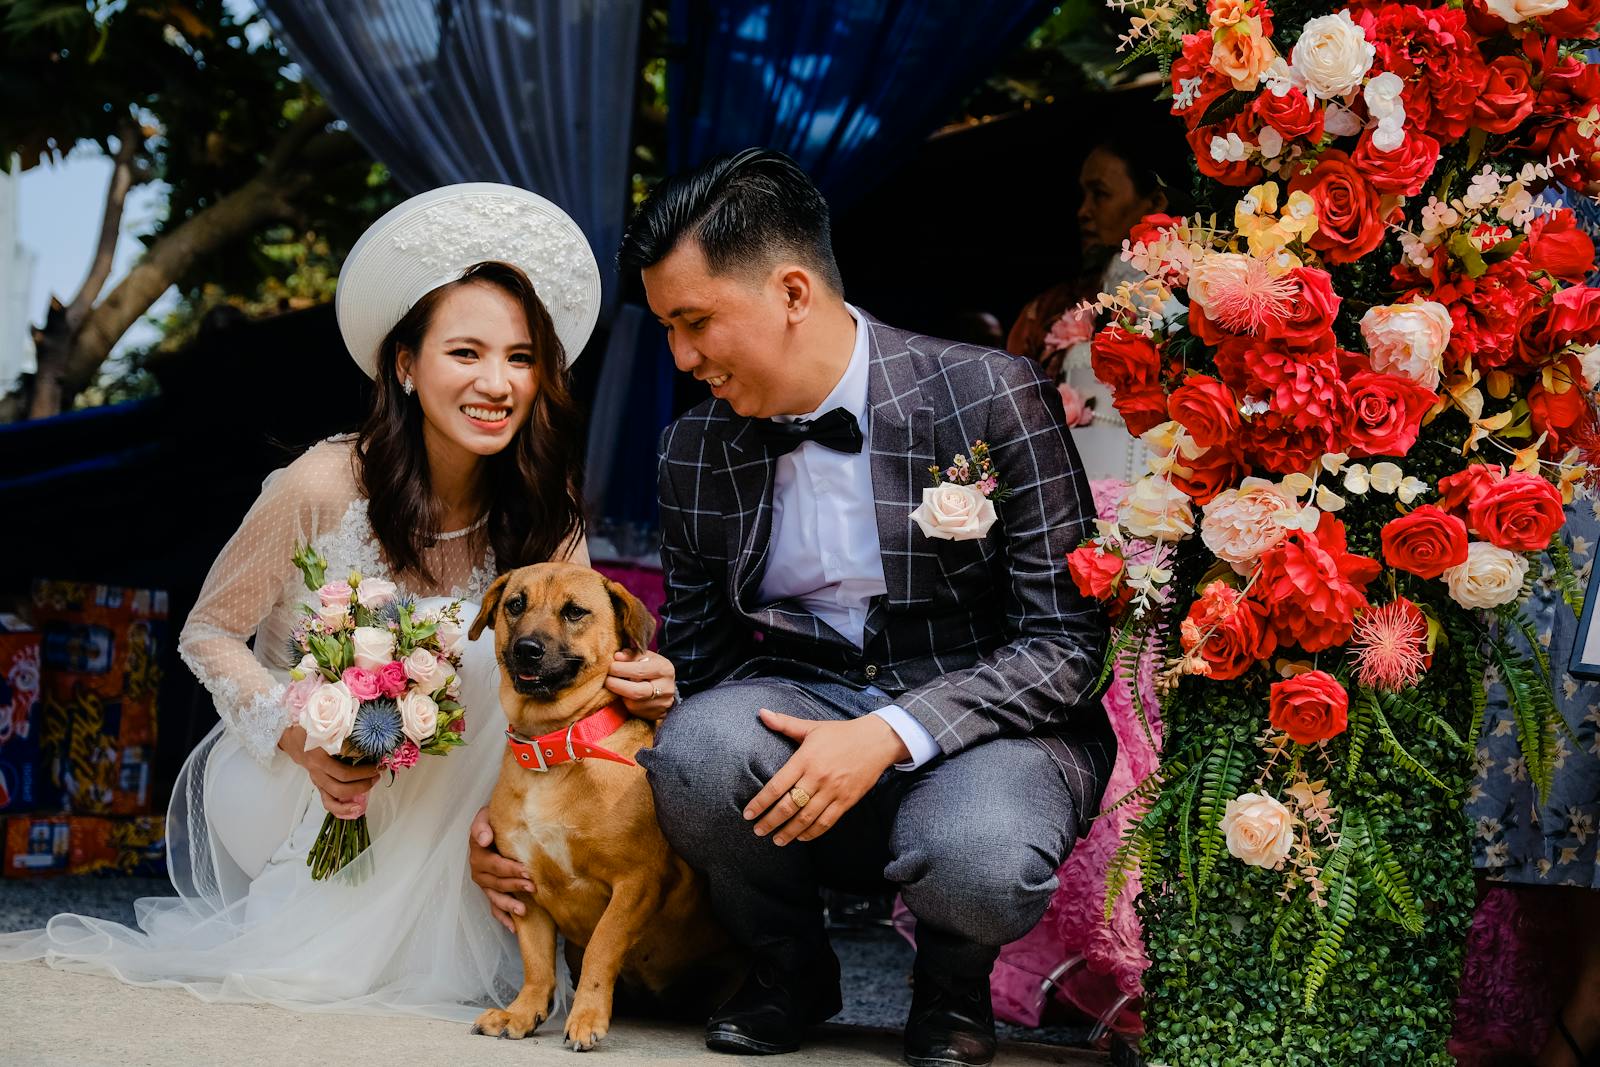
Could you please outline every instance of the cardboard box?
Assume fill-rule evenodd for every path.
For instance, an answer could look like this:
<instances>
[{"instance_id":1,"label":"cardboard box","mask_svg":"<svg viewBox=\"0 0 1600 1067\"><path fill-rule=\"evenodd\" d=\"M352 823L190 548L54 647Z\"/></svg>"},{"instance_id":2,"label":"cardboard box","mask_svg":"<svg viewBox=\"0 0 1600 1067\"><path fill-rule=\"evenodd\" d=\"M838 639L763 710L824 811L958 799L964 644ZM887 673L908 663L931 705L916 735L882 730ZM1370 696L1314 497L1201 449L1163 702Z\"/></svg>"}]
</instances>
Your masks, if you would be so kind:
<instances>
[{"instance_id":1,"label":"cardboard box","mask_svg":"<svg viewBox=\"0 0 1600 1067\"><path fill-rule=\"evenodd\" d=\"M107 874L156 877L166 874L164 818L156 816L126 818L72 815L12 816L6 819L3 865L0 874L8 878L35 878L74 874Z\"/></svg>"},{"instance_id":2,"label":"cardboard box","mask_svg":"<svg viewBox=\"0 0 1600 1067\"><path fill-rule=\"evenodd\" d=\"M39 799L38 780L39 767L40 635L15 616L0 613L0 812L32 811Z\"/></svg>"},{"instance_id":3,"label":"cardboard box","mask_svg":"<svg viewBox=\"0 0 1600 1067\"><path fill-rule=\"evenodd\" d=\"M34 588L35 614L41 636L42 708L39 717L39 804L78 813L139 814L150 809L151 769L155 753L160 654L167 637L167 598L165 592L42 580Z\"/></svg>"}]
</instances>

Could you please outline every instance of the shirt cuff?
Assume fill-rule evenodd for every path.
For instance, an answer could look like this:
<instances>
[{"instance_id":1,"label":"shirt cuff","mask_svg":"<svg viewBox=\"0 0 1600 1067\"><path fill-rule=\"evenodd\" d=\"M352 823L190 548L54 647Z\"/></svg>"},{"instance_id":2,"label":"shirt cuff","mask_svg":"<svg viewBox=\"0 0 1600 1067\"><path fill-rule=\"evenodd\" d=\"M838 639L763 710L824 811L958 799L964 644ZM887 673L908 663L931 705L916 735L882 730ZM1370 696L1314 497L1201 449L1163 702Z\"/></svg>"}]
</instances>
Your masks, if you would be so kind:
<instances>
[{"instance_id":1,"label":"shirt cuff","mask_svg":"<svg viewBox=\"0 0 1600 1067\"><path fill-rule=\"evenodd\" d=\"M905 745L910 754L910 761L895 763L895 769L903 771L917 770L940 754L940 748L930 732L899 705L891 704L871 712L888 723Z\"/></svg>"}]
</instances>

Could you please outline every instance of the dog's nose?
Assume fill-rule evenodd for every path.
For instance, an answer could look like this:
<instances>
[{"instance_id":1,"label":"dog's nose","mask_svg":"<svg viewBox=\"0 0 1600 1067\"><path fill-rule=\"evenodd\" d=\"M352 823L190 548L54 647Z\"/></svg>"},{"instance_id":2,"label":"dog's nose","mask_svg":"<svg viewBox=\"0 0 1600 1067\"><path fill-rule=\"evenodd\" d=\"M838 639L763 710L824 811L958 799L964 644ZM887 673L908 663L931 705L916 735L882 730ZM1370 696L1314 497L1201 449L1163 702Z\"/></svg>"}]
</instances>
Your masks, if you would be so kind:
<instances>
[{"instance_id":1,"label":"dog's nose","mask_svg":"<svg viewBox=\"0 0 1600 1067\"><path fill-rule=\"evenodd\" d=\"M545 648L541 641L532 637L520 637L513 643L513 652L517 659L527 662L541 660L545 654Z\"/></svg>"}]
</instances>

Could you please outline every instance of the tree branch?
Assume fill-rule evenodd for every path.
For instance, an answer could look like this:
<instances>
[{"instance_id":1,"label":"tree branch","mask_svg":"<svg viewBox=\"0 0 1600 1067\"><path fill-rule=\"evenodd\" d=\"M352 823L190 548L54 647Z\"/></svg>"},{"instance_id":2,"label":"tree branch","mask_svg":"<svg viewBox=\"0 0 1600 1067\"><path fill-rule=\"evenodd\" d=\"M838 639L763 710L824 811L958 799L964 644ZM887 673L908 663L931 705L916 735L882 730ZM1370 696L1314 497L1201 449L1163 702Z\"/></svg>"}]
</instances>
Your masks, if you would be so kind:
<instances>
[{"instance_id":1,"label":"tree branch","mask_svg":"<svg viewBox=\"0 0 1600 1067\"><path fill-rule=\"evenodd\" d=\"M129 116L119 125L119 147L113 159L114 165L108 189L97 247L84 282L66 310L66 325L69 332L75 331L87 315L105 284L113 264L126 197L133 183L135 158L143 143L141 126Z\"/></svg>"}]
</instances>

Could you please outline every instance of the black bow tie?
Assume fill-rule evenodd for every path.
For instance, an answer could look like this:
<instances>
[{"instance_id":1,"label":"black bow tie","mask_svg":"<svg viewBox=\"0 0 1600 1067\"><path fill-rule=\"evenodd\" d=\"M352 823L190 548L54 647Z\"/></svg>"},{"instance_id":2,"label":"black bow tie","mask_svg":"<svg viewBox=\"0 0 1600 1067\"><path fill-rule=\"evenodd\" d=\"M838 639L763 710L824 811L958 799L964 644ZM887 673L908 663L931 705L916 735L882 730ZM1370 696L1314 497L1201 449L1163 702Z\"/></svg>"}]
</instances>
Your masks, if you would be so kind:
<instances>
[{"instance_id":1,"label":"black bow tie","mask_svg":"<svg viewBox=\"0 0 1600 1067\"><path fill-rule=\"evenodd\" d=\"M754 427L760 439L775 457L787 454L806 441L812 441L835 451L850 454L860 453L864 443L863 434L853 414L841 407L833 409L815 419L808 421L779 422L771 419L754 419Z\"/></svg>"}]
</instances>

